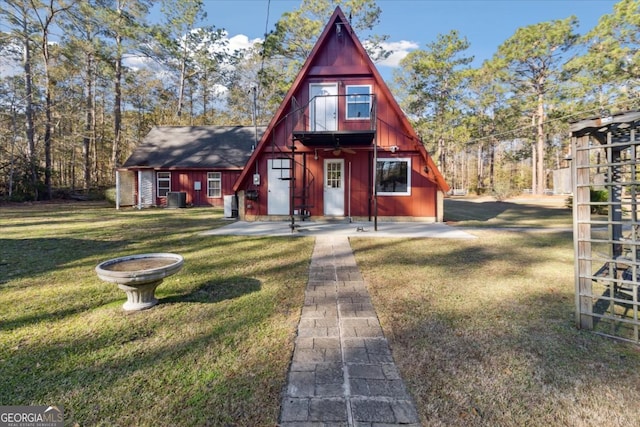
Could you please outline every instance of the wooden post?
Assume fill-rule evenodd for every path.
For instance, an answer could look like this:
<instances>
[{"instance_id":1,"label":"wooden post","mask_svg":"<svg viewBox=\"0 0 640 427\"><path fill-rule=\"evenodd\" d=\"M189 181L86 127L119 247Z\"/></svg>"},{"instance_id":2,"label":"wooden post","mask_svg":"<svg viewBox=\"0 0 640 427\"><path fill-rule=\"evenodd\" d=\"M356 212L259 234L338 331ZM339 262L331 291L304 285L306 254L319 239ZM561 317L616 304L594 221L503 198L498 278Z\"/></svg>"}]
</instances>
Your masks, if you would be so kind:
<instances>
[{"instance_id":1,"label":"wooden post","mask_svg":"<svg viewBox=\"0 0 640 427\"><path fill-rule=\"evenodd\" d=\"M572 150L574 154L574 159L572 165L574 188L573 214L574 228L574 249L577 262L575 268L576 325L580 328L593 329L592 308L592 282L590 278L592 270L591 253L590 196L590 168L589 135L584 135L579 137L572 137Z\"/></svg>"}]
</instances>

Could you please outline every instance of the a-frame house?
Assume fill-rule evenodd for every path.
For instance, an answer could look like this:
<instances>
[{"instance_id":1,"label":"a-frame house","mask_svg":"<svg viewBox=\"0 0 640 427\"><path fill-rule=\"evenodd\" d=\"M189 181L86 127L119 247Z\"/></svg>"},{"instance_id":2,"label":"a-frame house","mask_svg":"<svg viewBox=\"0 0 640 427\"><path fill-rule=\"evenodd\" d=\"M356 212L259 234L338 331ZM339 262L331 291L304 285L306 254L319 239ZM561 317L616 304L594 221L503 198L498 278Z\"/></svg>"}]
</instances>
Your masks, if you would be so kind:
<instances>
[{"instance_id":1,"label":"a-frame house","mask_svg":"<svg viewBox=\"0 0 640 427\"><path fill-rule=\"evenodd\" d=\"M326 218L443 221L443 198L449 187L371 60L339 7L332 16L234 186L238 199L239 217L244 220Z\"/></svg>"}]
</instances>

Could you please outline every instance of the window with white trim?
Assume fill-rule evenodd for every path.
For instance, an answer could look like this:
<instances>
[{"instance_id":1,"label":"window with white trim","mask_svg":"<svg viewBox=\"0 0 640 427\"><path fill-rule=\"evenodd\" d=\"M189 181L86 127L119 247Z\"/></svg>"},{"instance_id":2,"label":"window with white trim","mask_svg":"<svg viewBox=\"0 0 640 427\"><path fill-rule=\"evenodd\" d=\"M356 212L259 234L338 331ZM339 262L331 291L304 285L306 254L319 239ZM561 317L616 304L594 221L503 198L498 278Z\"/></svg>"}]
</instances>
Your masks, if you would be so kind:
<instances>
[{"instance_id":1,"label":"window with white trim","mask_svg":"<svg viewBox=\"0 0 640 427\"><path fill-rule=\"evenodd\" d=\"M221 185L221 172L207 172L207 194L209 198L219 198L222 196Z\"/></svg>"},{"instance_id":2,"label":"window with white trim","mask_svg":"<svg viewBox=\"0 0 640 427\"><path fill-rule=\"evenodd\" d=\"M376 171L376 193L379 195L411 195L411 158L390 158L388 159L378 159Z\"/></svg>"},{"instance_id":3,"label":"window with white trim","mask_svg":"<svg viewBox=\"0 0 640 427\"><path fill-rule=\"evenodd\" d=\"M157 172L156 176L157 178L157 197L167 197L167 193L171 191L171 172Z\"/></svg>"},{"instance_id":4,"label":"window with white trim","mask_svg":"<svg viewBox=\"0 0 640 427\"><path fill-rule=\"evenodd\" d=\"M371 86L367 85L353 85L349 86L346 86L346 119L369 119L371 115L371 105L372 101L371 90Z\"/></svg>"}]
</instances>

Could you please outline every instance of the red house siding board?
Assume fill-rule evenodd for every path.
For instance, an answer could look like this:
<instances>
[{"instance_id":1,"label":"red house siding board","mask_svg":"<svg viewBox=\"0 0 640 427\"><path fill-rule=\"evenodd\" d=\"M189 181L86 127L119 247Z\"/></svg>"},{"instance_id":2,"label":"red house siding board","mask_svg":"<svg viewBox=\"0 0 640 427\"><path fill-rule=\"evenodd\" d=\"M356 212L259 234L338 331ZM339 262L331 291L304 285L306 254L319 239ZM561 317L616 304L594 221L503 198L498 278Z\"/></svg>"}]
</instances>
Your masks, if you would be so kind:
<instances>
[{"instance_id":1,"label":"red house siding board","mask_svg":"<svg viewBox=\"0 0 640 427\"><path fill-rule=\"evenodd\" d=\"M222 172L222 196L227 195L231 195L235 194L233 191L233 185L237 179L240 175L241 171L231 171L227 172Z\"/></svg>"},{"instance_id":2,"label":"red house siding board","mask_svg":"<svg viewBox=\"0 0 640 427\"><path fill-rule=\"evenodd\" d=\"M360 154L357 159L351 162L351 210L352 216L368 216L370 209L370 196L372 192L371 183L371 164L369 152L365 152ZM348 174L348 166L347 171Z\"/></svg>"},{"instance_id":3,"label":"red house siding board","mask_svg":"<svg viewBox=\"0 0 640 427\"><path fill-rule=\"evenodd\" d=\"M367 191L352 191L351 210L351 215L353 216L368 217L370 213L370 193Z\"/></svg>"},{"instance_id":4,"label":"red house siding board","mask_svg":"<svg viewBox=\"0 0 640 427\"><path fill-rule=\"evenodd\" d=\"M203 206L222 207L224 203L224 195L234 195L233 185L242 172L238 170L228 171L216 171L221 173L221 197L208 197L208 172L215 172L215 170L171 170L171 189L172 192L186 192L186 204L196 206ZM157 197L156 193L155 198L156 206L166 206L167 202L166 197ZM199 181L201 190L195 190L195 183ZM136 189L137 187L137 176L136 178Z\"/></svg>"},{"instance_id":5,"label":"red house siding board","mask_svg":"<svg viewBox=\"0 0 640 427\"><path fill-rule=\"evenodd\" d=\"M398 146L403 150L415 150L414 143L415 141L410 137L411 133L398 118L395 114L391 114L390 110L384 102L378 102L378 121L377 126L378 144L382 147Z\"/></svg>"},{"instance_id":6,"label":"red house siding board","mask_svg":"<svg viewBox=\"0 0 640 427\"><path fill-rule=\"evenodd\" d=\"M313 58L312 66L330 66L339 69L343 66L358 66L358 69L363 70L367 68L364 63L360 58L353 40L345 34L342 34L346 27L341 26L341 34L336 34L336 26L331 30L327 38L322 50L317 51L317 54Z\"/></svg>"},{"instance_id":7,"label":"red house siding board","mask_svg":"<svg viewBox=\"0 0 640 427\"><path fill-rule=\"evenodd\" d=\"M373 156L371 152L366 152L361 154L359 161L351 162L351 194L352 198L351 203L352 211L352 215L357 216L368 216L372 211L371 199L373 191L372 184L372 166Z\"/></svg>"},{"instance_id":8,"label":"red house siding board","mask_svg":"<svg viewBox=\"0 0 640 427\"><path fill-rule=\"evenodd\" d=\"M367 69L360 66L346 65L336 67L336 66L316 65L310 68L309 75L313 77L329 77L339 75L346 77L371 76L371 72Z\"/></svg>"}]
</instances>

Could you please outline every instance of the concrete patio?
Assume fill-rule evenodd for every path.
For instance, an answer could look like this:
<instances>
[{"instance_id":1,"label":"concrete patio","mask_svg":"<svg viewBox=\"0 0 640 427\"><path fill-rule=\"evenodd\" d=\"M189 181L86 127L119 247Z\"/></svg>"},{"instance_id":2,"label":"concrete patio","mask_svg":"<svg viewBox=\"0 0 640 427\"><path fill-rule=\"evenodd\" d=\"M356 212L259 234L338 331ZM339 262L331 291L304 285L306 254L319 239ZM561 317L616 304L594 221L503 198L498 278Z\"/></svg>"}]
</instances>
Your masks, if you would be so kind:
<instances>
[{"instance_id":1,"label":"concrete patio","mask_svg":"<svg viewBox=\"0 0 640 427\"><path fill-rule=\"evenodd\" d=\"M235 221L225 226L205 232L204 235L232 235L255 236L322 236L331 235L335 236L358 237L438 238L461 239L476 238L471 234L443 223L405 222L379 222L376 231L373 222L352 222L345 221L326 221L318 222L310 221L296 222L292 233L290 221Z\"/></svg>"}]
</instances>

